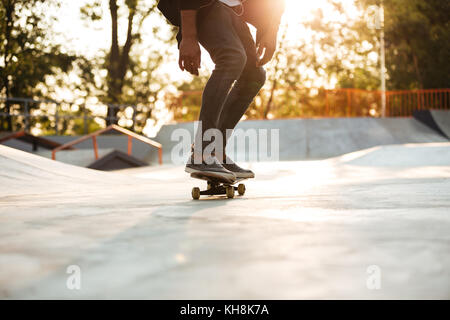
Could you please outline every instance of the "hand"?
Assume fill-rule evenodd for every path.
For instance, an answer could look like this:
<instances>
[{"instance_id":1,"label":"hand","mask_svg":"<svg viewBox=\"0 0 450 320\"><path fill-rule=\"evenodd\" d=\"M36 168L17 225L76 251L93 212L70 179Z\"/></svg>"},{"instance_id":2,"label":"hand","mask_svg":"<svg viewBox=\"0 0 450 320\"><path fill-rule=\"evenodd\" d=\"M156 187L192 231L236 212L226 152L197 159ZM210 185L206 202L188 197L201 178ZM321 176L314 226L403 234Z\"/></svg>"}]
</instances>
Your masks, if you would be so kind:
<instances>
[{"instance_id":1,"label":"hand","mask_svg":"<svg viewBox=\"0 0 450 320\"><path fill-rule=\"evenodd\" d=\"M263 66L269 62L272 59L277 47L277 32L271 31L262 33L264 34L257 35L257 62L256 66L259 67Z\"/></svg>"},{"instance_id":2,"label":"hand","mask_svg":"<svg viewBox=\"0 0 450 320\"><path fill-rule=\"evenodd\" d=\"M183 38L180 45L179 54L179 66L181 70L185 70L194 75L199 75L198 69L200 69L201 61L201 52L199 44L197 39L193 38Z\"/></svg>"}]
</instances>

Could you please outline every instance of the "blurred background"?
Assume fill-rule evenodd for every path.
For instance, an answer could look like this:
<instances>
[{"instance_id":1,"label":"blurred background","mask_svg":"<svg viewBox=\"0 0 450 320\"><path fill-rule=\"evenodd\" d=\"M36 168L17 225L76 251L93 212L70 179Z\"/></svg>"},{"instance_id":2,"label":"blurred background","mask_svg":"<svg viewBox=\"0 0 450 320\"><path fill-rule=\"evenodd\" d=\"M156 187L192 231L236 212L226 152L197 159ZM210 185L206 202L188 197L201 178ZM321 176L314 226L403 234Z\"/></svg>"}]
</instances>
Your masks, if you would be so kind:
<instances>
[{"instance_id":1,"label":"blurred background","mask_svg":"<svg viewBox=\"0 0 450 320\"><path fill-rule=\"evenodd\" d=\"M194 78L178 69L177 62L176 30L169 25L156 8L157 0L84 0L76 1L36 0L0 0L0 131L12 132L25 130L34 135L83 135L113 124L153 137L164 124L192 121L198 117L201 101L201 91L213 67L208 55L204 53L201 76ZM268 81L245 115L244 119L267 119L345 117L404 117L423 109L450 109L450 85L450 2L441 0L323 0L309 1L287 0L287 7L279 33L279 49L271 63L267 65Z\"/></svg>"}]
</instances>

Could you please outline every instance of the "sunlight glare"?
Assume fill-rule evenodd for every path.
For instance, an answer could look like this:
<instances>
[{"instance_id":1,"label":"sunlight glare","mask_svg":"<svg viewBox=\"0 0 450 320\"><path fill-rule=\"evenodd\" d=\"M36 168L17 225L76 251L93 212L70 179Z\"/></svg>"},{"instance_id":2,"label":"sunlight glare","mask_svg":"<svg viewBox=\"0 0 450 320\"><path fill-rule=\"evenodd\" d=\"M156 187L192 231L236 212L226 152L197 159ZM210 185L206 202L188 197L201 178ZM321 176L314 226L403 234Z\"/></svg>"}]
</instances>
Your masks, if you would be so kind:
<instances>
[{"instance_id":1,"label":"sunlight glare","mask_svg":"<svg viewBox=\"0 0 450 320\"><path fill-rule=\"evenodd\" d=\"M323 22L325 23L333 21L345 22L347 16L339 14L329 0L317 0L313 1L295 0L286 0L286 9L283 18L283 23L287 25L287 34L286 39L291 42L294 41L300 37L306 40L311 39L312 35L311 31L304 27L304 23L309 22L316 18L319 10L323 13ZM340 0L339 2L345 9L347 15L352 16L359 15L354 0Z\"/></svg>"}]
</instances>

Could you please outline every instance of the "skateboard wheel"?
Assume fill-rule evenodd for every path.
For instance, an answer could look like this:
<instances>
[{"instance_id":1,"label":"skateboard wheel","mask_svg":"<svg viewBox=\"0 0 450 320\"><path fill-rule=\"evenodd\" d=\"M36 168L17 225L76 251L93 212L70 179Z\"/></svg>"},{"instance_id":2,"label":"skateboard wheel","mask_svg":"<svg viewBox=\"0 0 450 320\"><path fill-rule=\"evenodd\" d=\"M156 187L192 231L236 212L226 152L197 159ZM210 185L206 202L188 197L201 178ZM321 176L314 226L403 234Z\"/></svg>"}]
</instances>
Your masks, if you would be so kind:
<instances>
[{"instance_id":1,"label":"skateboard wheel","mask_svg":"<svg viewBox=\"0 0 450 320\"><path fill-rule=\"evenodd\" d=\"M227 186L226 188L226 192L227 198L232 199L230 198L234 198L235 191L233 186Z\"/></svg>"},{"instance_id":2,"label":"skateboard wheel","mask_svg":"<svg viewBox=\"0 0 450 320\"><path fill-rule=\"evenodd\" d=\"M192 197L194 200L198 200L200 197L200 189L198 187L194 187L192 190Z\"/></svg>"},{"instance_id":3,"label":"skateboard wheel","mask_svg":"<svg viewBox=\"0 0 450 320\"><path fill-rule=\"evenodd\" d=\"M246 189L244 184L240 184L239 183L238 188L237 190L239 195L242 196L245 194Z\"/></svg>"}]
</instances>

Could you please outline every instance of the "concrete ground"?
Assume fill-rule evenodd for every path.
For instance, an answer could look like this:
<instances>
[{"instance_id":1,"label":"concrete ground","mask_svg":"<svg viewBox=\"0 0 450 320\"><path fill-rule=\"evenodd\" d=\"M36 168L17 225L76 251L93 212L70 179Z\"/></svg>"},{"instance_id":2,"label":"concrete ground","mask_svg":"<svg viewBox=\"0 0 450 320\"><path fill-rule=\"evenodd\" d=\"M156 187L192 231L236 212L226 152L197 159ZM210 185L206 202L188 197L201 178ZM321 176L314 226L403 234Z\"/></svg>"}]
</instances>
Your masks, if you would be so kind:
<instances>
[{"instance_id":1,"label":"concrete ground","mask_svg":"<svg viewBox=\"0 0 450 320\"><path fill-rule=\"evenodd\" d=\"M191 201L190 191L193 186L203 186L203 182L190 179L180 167L169 166L135 169L112 173L94 171L53 161L0 145L0 298L74 298L227 299L307 299L344 298L377 299L450 298L450 143L431 143L377 147L326 160L250 164L258 178L247 182L247 195L231 200L220 197ZM66 285L68 277L67 267L77 265L81 271L81 290L69 290ZM371 285L379 280L381 287L376 291Z\"/></svg>"}]
</instances>

